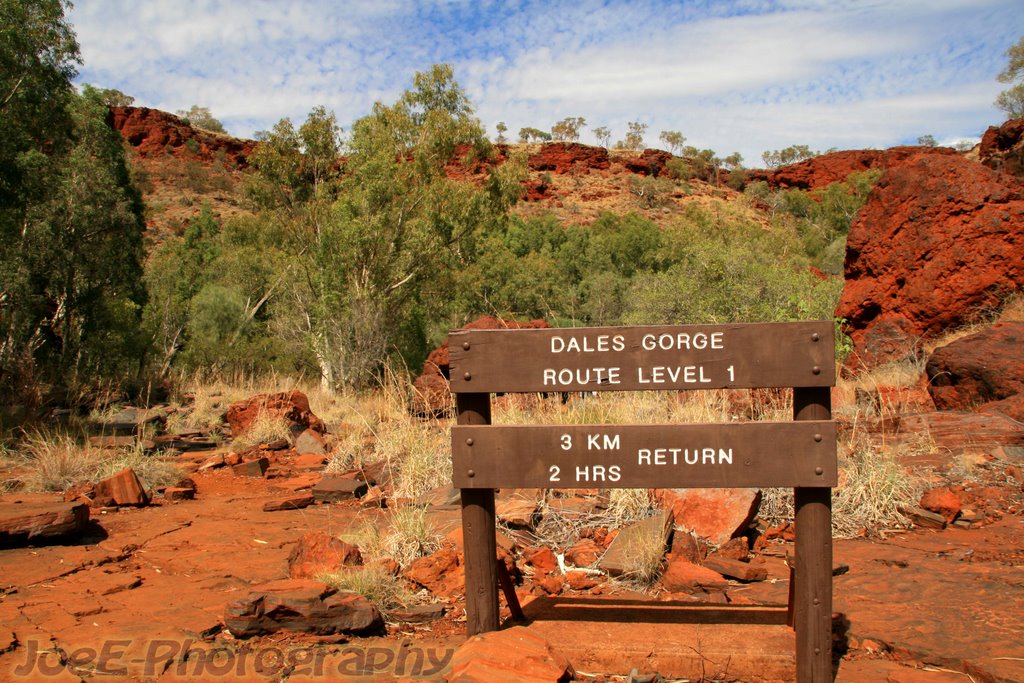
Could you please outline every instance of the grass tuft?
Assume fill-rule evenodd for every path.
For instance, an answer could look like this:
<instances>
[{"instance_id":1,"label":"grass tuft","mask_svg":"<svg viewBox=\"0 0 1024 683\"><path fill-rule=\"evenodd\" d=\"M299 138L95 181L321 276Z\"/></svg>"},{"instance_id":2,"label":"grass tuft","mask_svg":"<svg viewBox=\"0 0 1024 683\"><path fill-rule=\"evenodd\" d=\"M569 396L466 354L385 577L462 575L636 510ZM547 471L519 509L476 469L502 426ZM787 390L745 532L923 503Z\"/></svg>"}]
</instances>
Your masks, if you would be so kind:
<instances>
[{"instance_id":1,"label":"grass tuft","mask_svg":"<svg viewBox=\"0 0 1024 683\"><path fill-rule=\"evenodd\" d=\"M317 579L339 590L351 591L360 594L374 604L386 619L393 608L408 605L414 597L401 579L379 566L370 565L361 567L332 572L325 572L317 575Z\"/></svg>"},{"instance_id":2,"label":"grass tuft","mask_svg":"<svg viewBox=\"0 0 1024 683\"><path fill-rule=\"evenodd\" d=\"M833 536L840 538L848 538L866 534L872 534L882 530L908 527L908 522L899 510L917 505L923 487L922 482L913 477L898 460L893 449L886 447L875 447L865 441L855 445L850 453L840 460L839 483L833 494Z\"/></svg>"},{"instance_id":3,"label":"grass tuft","mask_svg":"<svg viewBox=\"0 0 1024 683\"><path fill-rule=\"evenodd\" d=\"M359 544L367 556L374 559L391 559L398 563L401 567L405 567L417 558L429 555L441 547L441 538L427 520L425 509L410 504L391 510L384 523L365 527L359 534Z\"/></svg>"},{"instance_id":4,"label":"grass tuft","mask_svg":"<svg viewBox=\"0 0 1024 683\"><path fill-rule=\"evenodd\" d=\"M159 457L146 455L139 443L132 449L101 449L93 447L66 433L47 433L36 431L27 435L17 450L16 463L21 472L20 481L24 489L31 491L59 492L84 481L96 482L128 467L132 468L147 487L152 489L177 483L183 476L182 470L175 465Z\"/></svg>"},{"instance_id":5,"label":"grass tuft","mask_svg":"<svg viewBox=\"0 0 1024 683\"><path fill-rule=\"evenodd\" d=\"M263 444L270 443L279 439L287 439L290 435L289 429L290 425L289 421L281 415L273 415L261 412L244 432L232 438L232 447L236 450L242 450Z\"/></svg>"}]
</instances>

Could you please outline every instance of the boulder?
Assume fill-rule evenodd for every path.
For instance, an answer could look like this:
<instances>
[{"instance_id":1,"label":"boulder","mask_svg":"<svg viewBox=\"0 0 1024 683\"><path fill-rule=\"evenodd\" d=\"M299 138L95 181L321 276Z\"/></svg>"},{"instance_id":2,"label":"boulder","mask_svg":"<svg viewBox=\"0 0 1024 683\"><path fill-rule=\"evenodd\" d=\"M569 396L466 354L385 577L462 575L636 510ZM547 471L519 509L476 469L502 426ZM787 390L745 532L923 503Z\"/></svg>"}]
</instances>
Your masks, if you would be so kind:
<instances>
[{"instance_id":1,"label":"boulder","mask_svg":"<svg viewBox=\"0 0 1024 683\"><path fill-rule=\"evenodd\" d=\"M552 172L556 174L564 174L576 170L605 170L609 168L610 164L608 152L604 147L597 147L571 142L551 142L541 146L539 150L529 156L528 164L531 171Z\"/></svg>"},{"instance_id":2,"label":"boulder","mask_svg":"<svg viewBox=\"0 0 1024 683\"><path fill-rule=\"evenodd\" d=\"M441 345L429 354L420 375L413 383L413 395L412 410L415 415L426 417L439 417L450 413L454 405L449 385L449 358L446 338ZM483 316L465 325L462 329L525 329L550 328L549 324L543 320L534 320L526 322L520 322L498 319L491 316Z\"/></svg>"},{"instance_id":3,"label":"boulder","mask_svg":"<svg viewBox=\"0 0 1024 683\"><path fill-rule=\"evenodd\" d=\"M320 582L302 579L291 579L272 582L256 587L247 596L226 605L224 624L236 638L246 638L289 630L321 635L350 634L367 635L383 631L383 618L375 606L360 594L347 591L337 591Z\"/></svg>"},{"instance_id":4,"label":"boulder","mask_svg":"<svg viewBox=\"0 0 1024 683\"><path fill-rule=\"evenodd\" d=\"M314 496L310 493L305 494L298 494L265 502L262 508L264 512L271 512L300 509L307 507L314 503Z\"/></svg>"},{"instance_id":5,"label":"boulder","mask_svg":"<svg viewBox=\"0 0 1024 683\"><path fill-rule=\"evenodd\" d=\"M244 433L258 418L266 416L283 418L288 421L294 433L300 433L306 429L310 429L321 434L326 432L326 428L322 421L311 411L308 399L302 392L296 391L254 395L248 399L230 404L224 416L231 428L232 434L236 437Z\"/></svg>"},{"instance_id":6,"label":"boulder","mask_svg":"<svg viewBox=\"0 0 1024 683\"><path fill-rule=\"evenodd\" d=\"M723 576L745 582L762 581L767 578L767 571L765 567L738 560L710 555L704 561L704 568L709 569Z\"/></svg>"},{"instance_id":7,"label":"boulder","mask_svg":"<svg viewBox=\"0 0 1024 683\"><path fill-rule=\"evenodd\" d=\"M639 157L626 158L622 160L623 165L631 172L641 175L656 177L662 175L666 165L673 157L671 153L655 149L644 149Z\"/></svg>"},{"instance_id":8,"label":"boulder","mask_svg":"<svg viewBox=\"0 0 1024 683\"><path fill-rule=\"evenodd\" d=\"M232 471L234 475L242 477L257 478L263 478L266 474L269 467L269 459L266 457L261 457L239 463L232 466Z\"/></svg>"},{"instance_id":9,"label":"boulder","mask_svg":"<svg viewBox=\"0 0 1024 683\"><path fill-rule=\"evenodd\" d=\"M329 450L322 434L312 429L307 429L297 436L292 447L294 451L300 455L321 455L326 454Z\"/></svg>"},{"instance_id":10,"label":"boulder","mask_svg":"<svg viewBox=\"0 0 1024 683\"><path fill-rule=\"evenodd\" d=\"M500 681L515 681L519 683L558 683L573 680L575 673L571 664L566 657L558 653L548 641L522 626L517 626L504 630L485 633L471 637L455 652L452 661L452 669L447 679L451 683L494 683Z\"/></svg>"},{"instance_id":11,"label":"boulder","mask_svg":"<svg viewBox=\"0 0 1024 683\"><path fill-rule=\"evenodd\" d=\"M368 489L367 483L361 480L345 478L338 476L323 477L312 486L312 494L316 502L325 503L356 499L361 497L367 493Z\"/></svg>"},{"instance_id":12,"label":"boulder","mask_svg":"<svg viewBox=\"0 0 1024 683\"><path fill-rule=\"evenodd\" d=\"M111 501L118 506L145 506L150 502L150 498L141 481L132 468L126 468L97 483L95 489L95 500L98 503Z\"/></svg>"},{"instance_id":13,"label":"boulder","mask_svg":"<svg viewBox=\"0 0 1024 683\"><path fill-rule=\"evenodd\" d=\"M314 578L321 573L337 571L342 567L362 565L363 561L359 548L320 531L312 531L305 534L300 538L288 557L289 575L292 579Z\"/></svg>"},{"instance_id":14,"label":"boulder","mask_svg":"<svg viewBox=\"0 0 1024 683\"><path fill-rule=\"evenodd\" d=\"M1003 322L937 349L929 359L926 368L931 396L937 408L947 410L961 410L973 408L985 403L1003 400L1024 392L1024 322Z\"/></svg>"},{"instance_id":15,"label":"boulder","mask_svg":"<svg viewBox=\"0 0 1024 683\"><path fill-rule=\"evenodd\" d=\"M170 501L176 501L193 500L196 494L196 490L194 487L190 488L186 487L168 487L163 490L162 494L164 499Z\"/></svg>"},{"instance_id":16,"label":"boulder","mask_svg":"<svg viewBox=\"0 0 1024 683\"><path fill-rule=\"evenodd\" d=\"M660 584L663 589L671 593L683 592L692 593L703 588L720 589L728 587L728 581L720 574L712 570L689 561L681 555L673 553L666 556L666 565L660 580Z\"/></svg>"},{"instance_id":17,"label":"boulder","mask_svg":"<svg viewBox=\"0 0 1024 683\"><path fill-rule=\"evenodd\" d=\"M981 412L989 412L1000 413L1010 418L1020 424L1024 424L1024 391L1002 400L989 402L980 407Z\"/></svg>"},{"instance_id":18,"label":"boulder","mask_svg":"<svg viewBox=\"0 0 1024 683\"><path fill-rule=\"evenodd\" d=\"M537 498L514 495L506 498L499 499L496 504L496 515L499 521L513 528L533 529L538 521L538 511L541 503Z\"/></svg>"},{"instance_id":19,"label":"boulder","mask_svg":"<svg viewBox=\"0 0 1024 683\"><path fill-rule=\"evenodd\" d=\"M676 526L689 530L716 545L722 545L735 535L743 533L749 526L758 511L762 493L757 489L695 489L655 489L654 494L660 508L673 511Z\"/></svg>"},{"instance_id":20,"label":"boulder","mask_svg":"<svg viewBox=\"0 0 1024 683\"><path fill-rule=\"evenodd\" d=\"M673 515L671 511L659 510L652 516L624 528L616 536L600 560L598 568L613 576L621 576L634 570L636 563L633 558L638 554L645 554L652 548L659 548L662 555L673 532Z\"/></svg>"},{"instance_id":21,"label":"boulder","mask_svg":"<svg viewBox=\"0 0 1024 683\"><path fill-rule=\"evenodd\" d=\"M292 469L299 472L318 472L324 469L327 463L327 459L325 455L314 453L307 453L296 457L291 463Z\"/></svg>"},{"instance_id":22,"label":"boulder","mask_svg":"<svg viewBox=\"0 0 1024 683\"><path fill-rule=\"evenodd\" d=\"M409 564L403 573L405 578L439 596L451 596L458 595L464 592L465 579L461 555L454 549L445 547L428 556L418 558Z\"/></svg>"},{"instance_id":23,"label":"boulder","mask_svg":"<svg viewBox=\"0 0 1024 683\"><path fill-rule=\"evenodd\" d=\"M584 538L580 540L567 550L565 554L565 559L569 562L577 567L584 568L593 566L604 553L604 548L591 539Z\"/></svg>"},{"instance_id":24,"label":"boulder","mask_svg":"<svg viewBox=\"0 0 1024 683\"><path fill-rule=\"evenodd\" d=\"M925 510L941 515L945 520L947 524L952 523L960 513L962 508L961 497L946 487L934 487L924 492L919 502L919 506Z\"/></svg>"},{"instance_id":25,"label":"boulder","mask_svg":"<svg viewBox=\"0 0 1024 683\"><path fill-rule=\"evenodd\" d=\"M871 367L917 354L920 341L935 338L950 328L969 323L998 306L1006 294L1024 287L1024 188L1018 180L957 155L916 155L900 165L887 169L850 227L845 262L845 284L835 315L844 319L855 350L848 362L851 367Z\"/></svg>"},{"instance_id":26,"label":"boulder","mask_svg":"<svg viewBox=\"0 0 1024 683\"><path fill-rule=\"evenodd\" d=\"M525 563L539 573L547 573L556 572L559 567L556 555L548 546L541 546L539 548L525 552L523 555Z\"/></svg>"},{"instance_id":27,"label":"boulder","mask_svg":"<svg viewBox=\"0 0 1024 683\"><path fill-rule=\"evenodd\" d=\"M0 546L31 541L42 538L48 539L77 533L85 528L90 516L88 503L77 502L27 502L12 504L6 503L0 504Z\"/></svg>"},{"instance_id":28,"label":"boulder","mask_svg":"<svg viewBox=\"0 0 1024 683\"><path fill-rule=\"evenodd\" d=\"M978 150L980 162L992 169L1020 177L1024 177L1024 118L1018 118L1009 120L999 126L990 126L983 135Z\"/></svg>"}]
</instances>

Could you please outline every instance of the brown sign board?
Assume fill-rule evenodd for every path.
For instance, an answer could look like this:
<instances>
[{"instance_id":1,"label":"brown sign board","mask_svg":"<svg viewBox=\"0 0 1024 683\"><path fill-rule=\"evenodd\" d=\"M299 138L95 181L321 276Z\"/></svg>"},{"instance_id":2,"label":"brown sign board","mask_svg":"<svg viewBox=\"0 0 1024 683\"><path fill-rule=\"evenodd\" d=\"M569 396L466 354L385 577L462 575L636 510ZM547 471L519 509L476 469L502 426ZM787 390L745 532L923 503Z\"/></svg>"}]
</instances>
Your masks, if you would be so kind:
<instances>
[{"instance_id":1,"label":"brown sign board","mask_svg":"<svg viewBox=\"0 0 1024 683\"><path fill-rule=\"evenodd\" d=\"M451 388L454 393L463 393L673 390L768 387L823 387L835 384L834 330L832 321L811 322L668 326L637 326L512 330L459 330L448 335Z\"/></svg>"},{"instance_id":2,"label":"brown sign board","mask_svg":"<svg viewBox=\"0 0 1024 683\"><path fill-rule=\"evenodd\" d=\"M732 424L453 426L453 485L458 488L552 488L833 487L837 484L836 427L834 421L804 421L796 422L756 422Z\"/></svg>"}]
</instances>

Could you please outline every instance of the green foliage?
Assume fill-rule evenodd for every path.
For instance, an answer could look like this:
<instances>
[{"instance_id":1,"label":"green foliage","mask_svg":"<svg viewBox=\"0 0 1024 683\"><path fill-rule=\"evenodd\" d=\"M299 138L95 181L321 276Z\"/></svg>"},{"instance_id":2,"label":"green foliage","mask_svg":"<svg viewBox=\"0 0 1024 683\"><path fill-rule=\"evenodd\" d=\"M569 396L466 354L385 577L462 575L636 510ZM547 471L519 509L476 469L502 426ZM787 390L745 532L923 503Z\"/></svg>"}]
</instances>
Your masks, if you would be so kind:
<instances>
[{"instance_id":1,"label":"green foliage","mask_svg":"<svg viewBox=\"0 0 1024 683\"><path fill-rule=\"evenodd\" d=\"M472 165L488 159L492 150L466 96L454 80L451 68L443 64L414 77L413 86L393 104L375 103L371 114L357 121L344 141L333 113L317 106L298 128L285 118L265 134L251 161L254 170L244 189L256 216L230 221L219 234L206 216L196 220L182 241L171 243L155 255L150 268L151 287L167 292L148 318L165 359L187 367L266 369L287 366L317 375L327 389L371 384L386 361L397 356L410 365L423 361L428 323L446 315L451 307L446 293L457 270L473 262L486 229L499 225L519 193L524 164L516 158L493 169L481 186L450 179L445 168L459 158ZM177 260L189 264L175 272L171 264ZM347 160L340 164L343 145Z\"/></svg>"},{"instance_id":2,"label":"green foliage","mask_svg":"<svg viewBox=\"0 0 1024 683\"><path fill-rule=\"evenodd\" d=\"M580 130L586 126L586 120L582 117L568 117L555 123L551 129L552 139L559 141L578 141L580 136Z\"/></svg>"},{"instance_id":3,"label":"green foliage","mask_svg":"<svg viewBox=\"0 0 1024 683\"><path fill-rule=\"evenodd\" d=\"M504 134L508 132L508 128L504 121L499 121L495 127L498 134L495 141L497 143L502 144L507 142L507 139Z\"/></svg>"},{"instance_id":4,"label":"green foliage","mask_svg":"<svg viewBox=\"0 0 1024 683\"><path fill-rule=\"evenodd\" d=\"M921 136L917 138L917 144L921 146L932 147L936 147L938 143L937 142L934 136L930 134L926 134Z\"/></svg>"},{"instance_id":5,"label":"green foliage","mask_svg":"<svg viewBox=\"0 0 1024 683\"><path fill-rule=\"evenodd\" d=\"M639 202L643 208L651 209L666 205L675 186L669 179L660 177L631 175L628 179L629 191L637 197Z\"/></svg>"},{"instance_id":6,"label":"green foliage","mask_svg":"<svg viewBox=\"0 0 1024 683\"><path fill-rule=\"evenodd\" d=\"M531 141L538 142L549 141L553 138L551 134L536 128L530 127L525 127L520 129L519 134L519 141L522 143L526 143Z\"/></svg>"},{"instance_id":7,"label":"green foliage","mask_svg":"<svg viewBox=\"0 0 1024 683\"><path fill-rule=\"evenodd\" d=\"M628 150L641 150L644 146L644 136L648 128L648 124L632 121L627 123L628 131L623 140L616 143L616 148Z\"/></svg>"},{"instance_id":8,"label":"green foliage","mask_svg":"<svg viewBox=\"0 0 1024 683\"><path fill-rule=\"evenodd\" d=\"M665 229L665 257L672 265L661 271L641 274L630 283L623 321L632 324L671 324L752 321L776 321L831 317L842 284L841 280L818 281L807 267L807 262L800 258L796 235L779 230L767 231L757 225L723 218L692 206L683 219Z\"/></svg>"},{"instance_id":9,"label":"green foliage","mask_svg":"<svg viewBox=\"0 0 1024 683\"><path fill-rule=\"evenodd\" d=\"M1010 88L1001 92L995 101L995 106L1006 113L1008 119L1024 117L1024 37L1021 37L1016 43L1007 49L1006 54L1008 61L1007 65L997 78L1000 82L1012 84Z\"/></svg>"},{"instance_id":10,"label":"green foliage","mask_svg":"<svg viewBox=\"0 0 1024 683\"><path fill-rule=\"evenodd\" d=\"M820 152L814 152L806 145L793 145L786 148L779 150L766 151L762 153L762 158L767 168L772 169L790 164L820 155Z\"/></svg>"},{"instance_id":11,"label":"green foliage","mask_svg":"<svg viewBox=\"0 0 1024 683\"><path fill-rule=\"evenodd\" d=\"M132 105L136 99L126 94L119 90L115 89L96 88L88 84L83 84L82 94L93 97L108 107L124 107Z\"/></svg>"},{"instance_id":12,"label":"green foliage","mask_svg":"<svg viewBox=\"0 0 1024 683\"><path fill-rule=\"evenodd\" d=\"M662 131L659 136L659 139L666 144L668 151L674 154L678 153L681 150L686 139L679 131Z\"/></svg>"},{"instance_id":13,"label":"green foliage","mask_svg":"<svg viewBox=\"0 0 1024 683\"><path fill-rule=\"evenodd\" d=\"M197 105L193 105L189 110L178 110L175 114L194 127L208 131L223 134L227 132L222 123L212 115L209 108Z\"/></svg>"},{"instance_id":14,"label":"green foliage","mask_svg":"<svg viewBox=\"0 0 1024 683\"><path fill-rule=\"evenodd\" d=\"M790 216L801 240L802 250L811 260L813 264L826 273L837 274L842 272L846 239L853 220L881 175L879 170L851 173L844 181L835 183L811 192L797 189L772 192L764 182L750 183L745 190L745 194L770 206L777 213Z\"/></svg>"},{"instance_id":15,"label":"green foliage","mask_svg":"<svg viewBox=\"0 0 1024 683\"><path fill-rule=\"evenodd\" d=\"M594 136L601 145L606 148L609 146L611 137L611 132L609 128L605 126L601 126L593 129Z\"/></svg>"},{"instance_id":16,"label":"green foliage","mask_svg":"<svg viewBox=\"0 0 1024 683\"><path fill-rule=\"evenodd\" d=\"M70 87L79 53L72 31L63 17L63 2L14 2L0 1L0 202L0 384L6 401L33 401L49 386L60 391L133 377L139 368L143 341L139 334L138 313L145 296L140 281L142 205L127 168L120 136L106 124L107 108L96 90L87 88L81 97Z\"/></svg>"},{"instance_id":17,"label":"green foliage","mask_svg":"<svg viewBox=\"0 0 1024 683\"><path fill-rule=\"evenodd\" d=\"M1007 119L1019 118L1024 117L1024 83L1018 83L1000 93L995 100L995 106L1007 114Z\"/></svg>"}]
</instances>

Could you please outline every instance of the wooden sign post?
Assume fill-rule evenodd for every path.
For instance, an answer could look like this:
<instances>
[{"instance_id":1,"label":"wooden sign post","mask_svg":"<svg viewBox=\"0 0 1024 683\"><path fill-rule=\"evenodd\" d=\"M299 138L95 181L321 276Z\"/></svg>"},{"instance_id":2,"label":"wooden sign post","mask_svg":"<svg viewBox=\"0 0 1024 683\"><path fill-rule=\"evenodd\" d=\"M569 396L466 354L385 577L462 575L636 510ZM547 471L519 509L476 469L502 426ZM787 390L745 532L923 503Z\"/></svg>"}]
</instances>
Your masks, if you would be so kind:
<instances>
[{"instance_id":1,"label":"wooden sign post","mask_svg":"<svg viewBox=\"0 0 1024 683\"><path fill-rule=\"evenodd\" d=\"M836 429L831 419L830 387L835 383L834 334L831 321L793 323L504 330L461 330L449 334L449 373L458 413L452 432L453 484L461 489L465 556L467 630L470 635L499 628L497 585L494 489L504 487L537 488L579 488L794 487L796 504L796 562L793 612L797 639L797 673L799 682L831 680L832 545L831 540L831 488L837 484ZM667 390L793 387L793 422L666 425L491 425L490 393Z\"/></svg>"}]
</instances>

